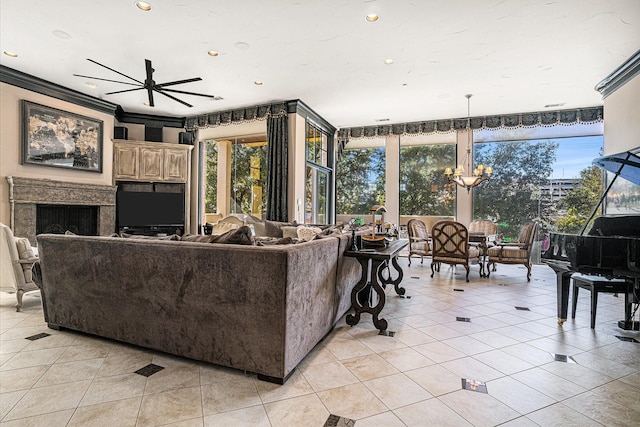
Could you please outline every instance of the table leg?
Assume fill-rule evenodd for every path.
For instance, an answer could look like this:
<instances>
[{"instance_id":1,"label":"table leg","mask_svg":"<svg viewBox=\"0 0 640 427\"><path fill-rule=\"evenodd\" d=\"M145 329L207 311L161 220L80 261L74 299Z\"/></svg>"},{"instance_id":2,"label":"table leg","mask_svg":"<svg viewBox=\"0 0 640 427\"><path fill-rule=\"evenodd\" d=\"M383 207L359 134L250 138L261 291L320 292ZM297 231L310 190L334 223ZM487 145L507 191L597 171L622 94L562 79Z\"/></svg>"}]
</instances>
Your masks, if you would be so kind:
<instances>
[{"instance_id":1,"label":"table leg","mask_svg":"<svg viewBox=\"0 0 640 427\"><path fill-rule=\"evenodd\" d=\"M395 292L401 296L405 295L406 289L400 286L399 286L403 278L403 271L401 267L397 261L397 257L391 258L391 264L399 275L393 280L392 277L389 262L385 260L378 273L378 279L384 288L388 284L394 285ZM387 277L384 277L382 273L386 268L389 273Z\"/></svg>"},{"instance_id":2,"label":"table leg","mask_svg":"<svg viewBox=\"0 0 640 427\"><path fill-rule=\"evenodd\" d=\"M355 312L354 316L350 314L346 316L346 323L351 326L358 323L362 313L368 313L372 314L374 327L382 331L386 330L388 325L386 320L378 317L384 307L386 299L384 290L378 278L378 272L381 266L386 261L382 260L371 260L371 270L369 270L369 260L359 259L362 267L362 274L361 279L353 289L351 294L352 306ZM371 291L375 291L378 297L375 307L371 305L372 301L371 296ZM371 271L371 282L368 281L369 271Z\"/></svg>"}]
</instances>

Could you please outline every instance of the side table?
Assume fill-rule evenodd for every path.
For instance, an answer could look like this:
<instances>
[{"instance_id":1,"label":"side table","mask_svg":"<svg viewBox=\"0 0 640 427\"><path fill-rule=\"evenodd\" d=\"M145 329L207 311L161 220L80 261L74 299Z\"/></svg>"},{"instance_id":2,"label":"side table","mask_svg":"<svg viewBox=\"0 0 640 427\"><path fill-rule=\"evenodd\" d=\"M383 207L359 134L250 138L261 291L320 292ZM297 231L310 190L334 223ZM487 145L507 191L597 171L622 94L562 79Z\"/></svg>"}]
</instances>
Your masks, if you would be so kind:
<instances>
[{"instance_id":1,"label":"side table","mask_svg":"<svg viewBox=\"0 0 640 427\"><path fill-rule=\"evenodd\" d=\"M355 311L355 315L347 314L346 323L352 327L359 322L362 313L368 313L372 314L374 326L381 331L386 331L388 324L386 320L378 317L384 307L386 300L384 289L387 284L393 284L397 294L403 296L407 290L399 285L403 277L403 272L397 261L398 253L408 245L407 241L391 241L387 247L354 251L349 250L345 251L345 256L357 258L362 268L361 280L354 287L351 294L352 307ZM393 280L390 269L387 278L383 273L385 268L390 268L391 264L398 273L397 277ZM377 295L377 302L373 305L373 290Z\"/></svg>"}]
</instances>

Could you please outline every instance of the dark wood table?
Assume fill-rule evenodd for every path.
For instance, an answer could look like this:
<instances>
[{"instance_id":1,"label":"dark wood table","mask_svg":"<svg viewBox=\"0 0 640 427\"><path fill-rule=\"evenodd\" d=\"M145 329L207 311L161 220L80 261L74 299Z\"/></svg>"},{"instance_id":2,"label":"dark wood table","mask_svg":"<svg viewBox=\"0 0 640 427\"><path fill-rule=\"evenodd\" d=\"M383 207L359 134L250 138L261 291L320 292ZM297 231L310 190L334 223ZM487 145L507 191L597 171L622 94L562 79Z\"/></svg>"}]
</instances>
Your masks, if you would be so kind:
<instances>
[{"instance_id":1,"label":"dark wood table","mask_svg":"<svg viewBox=\"0 0 640 427\"><path fill-rule=\"evenodd\" d=\"M489 242L495 241L497 235L493 234L487 234L480 232L469 232L468 237L470 243L479 243L482 250L481 266L480 275L482 277L488 276L485 272L485 267L487 259L488 245Z\"/></svg>"},{"instance_id":2,"label":"dark wood table","mask_svg":"<svg viewBox=\"0 0 640 427\"><path fill-rule=\"evenodd\" d=\"M386 331L388 324L386 320L378 317L384 307L386 299L385 294L385 287L389 284L393 285L397 294L403 296L407 290L399 285L403 277L403 272L397 261L398 253L408 245L408 241L400 240L389 241L389 246L372 249L367 249L355 251L347 250L344 256L355 257L361 265L362 269L361 279L354 287L351 294L352 306L355 311L354 315L349 314L346 318L346 323L351 326L356 325L359 321L362 313L368 313L372 314L374 326L381 331ZM397 277L392 278L391 265L397 271ZM377 295L375 299L373 292Z\"/></svg>"}]
</instances>

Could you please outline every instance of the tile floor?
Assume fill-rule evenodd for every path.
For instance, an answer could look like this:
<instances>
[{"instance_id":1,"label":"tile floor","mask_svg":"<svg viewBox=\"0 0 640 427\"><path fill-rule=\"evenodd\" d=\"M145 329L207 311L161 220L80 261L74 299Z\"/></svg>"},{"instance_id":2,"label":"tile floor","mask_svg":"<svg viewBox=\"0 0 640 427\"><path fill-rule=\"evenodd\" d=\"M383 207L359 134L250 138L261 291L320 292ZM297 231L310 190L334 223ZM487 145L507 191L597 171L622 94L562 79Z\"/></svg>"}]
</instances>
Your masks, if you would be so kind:
<instances>
[{"instance_id":1,"label":"tile floor","mask_svg":"<svg viewBox=\"0 0 640 427\"><path fill-rule=\"evenodd\" d=\"M411 267L401 258L408 299L396 296L392 288L387 288L387 303L383 312L393 336L378 336L367 313L356 327L345 326L344 317L333 331L308 355L283 387L257 380L254 375L176 357L73 332L49 330L44 322L38 293L27 294L22 313L14 312L15 295L0 294L0 425L5 426L309 426L342 425L395 427L400 426L625 426L640 425L640 343L619 340L616 335L640 339L640 333L620 330L616 325L623 316L623 298L600 294L596 330L589 329L589 293L582 292L576 319L557 327L555 275L547 265L533 266L532 282L526 283L524 267L500 265L490 279L480 279L475 267L467 284L461 267L455 270L445 267L431 280L428 260L422 265L414 259ZM150 363L165 368L148 376L134 373ZM485 392L463 389L463 378L476 384L472 387ZM567 362L555 361L553 354L565 355ZM25 339L43 333L51 335L35 340ZM456 317L470 318L469 322L456 321Z\"/></svg>"}]
</instances>

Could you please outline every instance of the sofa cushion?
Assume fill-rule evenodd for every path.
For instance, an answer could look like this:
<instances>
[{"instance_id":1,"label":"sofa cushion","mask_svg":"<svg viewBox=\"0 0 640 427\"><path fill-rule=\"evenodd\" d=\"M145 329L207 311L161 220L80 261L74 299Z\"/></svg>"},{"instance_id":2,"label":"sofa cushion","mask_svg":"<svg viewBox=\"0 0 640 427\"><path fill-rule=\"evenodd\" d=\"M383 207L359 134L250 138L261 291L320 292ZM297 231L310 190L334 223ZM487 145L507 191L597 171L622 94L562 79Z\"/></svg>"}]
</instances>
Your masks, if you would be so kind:
<instances>
[{"instance_id":1,"label":"sofa cushion","mask_svg":"<svg viewBox=\"0 0 640 427\"><path fill-rule=\"evenodd\" d=\"M211 242L213 238L217 237L218 236L208 235L204 235L184 234L180 239L180 241L199 242L203 243L207 243Z\"/></svg>"}]
</instances>

